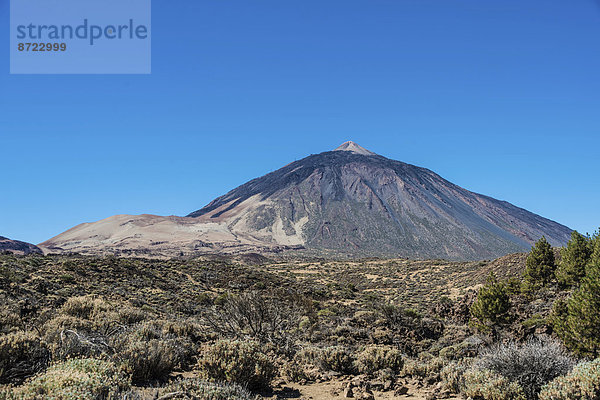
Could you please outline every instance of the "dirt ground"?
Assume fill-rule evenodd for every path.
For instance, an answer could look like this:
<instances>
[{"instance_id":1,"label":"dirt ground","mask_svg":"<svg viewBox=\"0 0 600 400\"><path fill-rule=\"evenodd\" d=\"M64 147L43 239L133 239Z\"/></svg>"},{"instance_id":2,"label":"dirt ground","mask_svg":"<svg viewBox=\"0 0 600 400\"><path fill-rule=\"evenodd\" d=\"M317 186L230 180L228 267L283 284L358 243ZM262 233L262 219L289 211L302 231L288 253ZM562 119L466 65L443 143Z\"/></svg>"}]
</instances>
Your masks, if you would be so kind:
<instances>
[{"instance_id":1,"label":"dirt ground","mask_svg":"<svg viewBox=\"0 0 600 400\"><path fill-rule=\"evenodd\" d=\"M347 398L362 399L367 399L370 397L364 397L363 392L359 389L353 389L353 397L345 397L345 389L349 381L347 380L332 380L332 381L304 384L284 384L275 390L272 396L265 397L273 400L278 399L321 400L342 400ZM441 399L458 400L462 398L451 396L445 396L427 397L433 393L433 389L429 388L425 389L413 384L404 385L409 390L404 394L400 394L393 390L384 391L372 390L373 400L391 400L396 399L400 400L404 399L409 400L424 400Z\"/></svg>"}]
</instances>

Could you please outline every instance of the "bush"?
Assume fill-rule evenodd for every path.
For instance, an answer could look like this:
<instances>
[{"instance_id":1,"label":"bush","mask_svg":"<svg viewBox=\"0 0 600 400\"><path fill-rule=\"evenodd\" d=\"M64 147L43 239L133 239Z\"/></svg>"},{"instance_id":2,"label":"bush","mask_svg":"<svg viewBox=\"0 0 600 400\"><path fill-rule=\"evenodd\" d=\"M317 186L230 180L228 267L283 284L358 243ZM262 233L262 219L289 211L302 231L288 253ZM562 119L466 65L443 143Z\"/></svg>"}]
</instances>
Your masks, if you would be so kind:
<instances>
[{"instance_id":1,"label":"bush","mask_svg":"<svg viewBox=\"0 0 600 400\"><path fill-rule=\"evenodd\" d=\"M403 375L408 376L421 378L425 378L431 382L438 381L440 378L439 373L446 364L446 360L439 357L434 357L430 355L427 357L421 357L421 359L406 359L402 373Z\"/></svg>"},{"instance_id":2,"label":"bush","mask_svg":"<svg viewBox=\"0 0 600 400\"><path fill-rule=\"evenodd\" d=\"M0 334L5 334L25 329L24 328L24 324L20 317L18 305L4 296L0 296L0 304L2 304L2 308L0 310Z\"/></svg>"},{"instance_id":3,"label":"bush","mask_svg":"<svg viewBox=\"0 0 600 400\"><path fill-rule=\"evenodd\" d=\"M569 375L558 377L548 384L543 387L539 396L539 400L597 400L600 396L600 358L593 361L581 363L577 365Z\"/></svg>"},{"instance_id":4,"label":"bush","mask_svg":"<svg viewBox=\"0 0 600 400\"><path fill-rule=\"evenodd\" d=\"M476 325L481 329L486 330L495 325L507 322L509 318L510 301L506 285L502 282L498 281L495 275L491 273L488 278L486 283L479 291L476 300L471 307L471 315L477 320Z\"/></svg>"},{"instance_id":5,"label":"bush","mask_svg":"<svg viewBox=\"0 0 600 400\"><path fill-rule=\"evenodd\" d=\"M63 315L67 315L78 318L91 320L99 314L109 311L109 305L102 300L89 296L82 296L80 297L75 297L69 298L61 308L60 311Z\"/></svg>"},{"instance_id":6,"label":"bush","mask_svg":"<svg viewBox=\"0 0 600 400\"><path fill-rule=\"evenodd\" d=\"M50 353L45 344L39 337L30 332L24 332L11 333L0 337L0 383L19 383L43 369L47 364L50 358Z\"/></svg>"},{"instance_id":7,"label":"bush","mask_svg":"<svg viewBox=\"0 0 600 400\"><path fill-rule=\"evenodd\" d=\"M326 371L334 371L347 374L352 374L354 371L354 356L349 350L349 349L343 346L334 346L332 347L328 347L321 349L318 353L318 365L321 370Z\"/></svg>"},{"instance_id":8,"label":"bush","mask_svg":"<svg viewBox=\"0 0 600 400\"><path fill-rule=\"evenodd\" d=\"M545 237L542 237L532 248L526 260L526 267L523 276L523 285L522 285L524 292L531 292L547 285L554 279L554 272L556 268L554 254L551 246L547 241Z\"/></svg>"},{"instance_id":9,"label":"bush","mask_svg":"<svg viewBox=\"0 0 600 400\"><path fill-rule=\"evenodd\" d=\"M425 318L418 312L412 309L406 309L395 305L391 303L385 303L383 304L376 304L375 307L383 319L387 327L394 331L397 335L413 339L417 341L428 339L436 340L441 336L444 330L444 325L440 320Z\"/></svg>"},{"instance_id":10,"label":"bush","mask_svg":"<svg viewBox=\"0 0 600 400\"><path fill-rule=\"evenodd\" d=\"M554 341L533 339L522 345L513 343L497 345L485 351L475 363L474 368L481 370L489 370L496 373L512 382L517 382L528 400L535 400L542 386L554 379L569 372L573 366L574 362L559 343Z\"/></svg>"},{"instance_id":11,"label":"bush","mask_svg":"<svg viewBox=\"0 0 600 400\"><path fill-rule=\"evenodd\" d=\"M404 364L402 355L399 350L393 348L380 346L368 346L358 355L355 364L359 373L371 375L380 370L389 369L394 373L399 373L402 369Z\"/></svg>"},{"instance_id":12,"label":"bush","mask_svg":"<svg viewBox=\"0 0 600 400\"><path fill-rule=\"evenodd\" d=\"M561 249L561 262L556 272L557 278L563 286L569 286L578 285L581 280L585 275L585 269L591 258L593 249L590 239L573 230L570 240L565 248Z\"/></svg>"},{"instance_id":13,"label":"bush","mask_svg":"<svg viewBox=\"0 0 600 400\"><path fill-rule=\"evenodd\" d=\"M470 369L464 375L464 387L462 393L465 397L471 398L473 400L525 400L526 398L522 389L517 382L512 382L506 378L489 370Z\"/></svg>"},{"instance_id":14,"label":"bush","mask_svg":"<svg viewBox=\"0 0 600 400\"><path fill-rule=\"evenodd\" d=\"M580 355L585 356L597 357L600 353L600 265L590 265L587 270L587 274L580 286L571 296L565 305L558 303L555 308L555 331L568 347Z\"/></svg>"},{"instance_id":15,"label":"bush","mask_svg":"<svg viewBox=\"0 0 600 400\"><path fill-rule=\"evenodd\" d=\"M43 325L44 338L48 343L55 359L65 360L71 358L98 358L107 354L110 355L114 352L109 343L112 335L126 329L120 323L122 317L129 321L140 317L131 315L131 308L125 307L119 312L114 311L113 307L103 300L90 296L70 297L59 310L58 314Z\"/></svg>"},{"instance_id":16,"label":"bush","mask_svg":"<svg viewBox=\"0 0 600 400\"><path fill-rule=\"evenodd\" d=\"M457 394L461 392L464 388L465 384L464 375L470 367L472 362L472 358L465 358L460 360L451 362L443 368L440 373L441 381L444 387L451 392Z\"/></svg>"},{"instance_id":17,"label":"bush","mask_svg":"<svg viewBox=\"0 0 600 400\"><path fill-rule=\"evenodd\" d=\"M301 316L301 310L298 303L298 299L293 296L274 293L265 293L253 291L236 295L228 295L219 300L211 311L205 315L206 322L220 335L241 340L245 338L250 337L262 343L271 343L275 344L286 352L294 340L294 334L297 330L298 322Z\"/></svg>"},{"instance_id":18,"label":"bush","mask_svg":"<svg viewBox=\"0 0 600 400\"><path fill-rule=\"evenodd\" d=\"M355 359L352 353L347 347L341 346L333 346L324 348L310 347L302 349L295 357L302 362L311 364L317 367L322 371L333 371L345 374L351 374L355 372Z\"/></svg>"},{"instance_id":19,"label":"bush","mask_svg":"<svg viewBox=\"0 0 600 400\"><path fill-rule=\"evenodd\" d=\"M579 287L566 302L559 301L555 304L553 312L553 324L555 332L561 339L567 347L580 355L596 357L600 354L600 265L593 265L588 268L587 275Z\"/></svg>"},{"instance_id":20,"label":"bush","mask_svg":"<svg viewBox=\"0 0 600 400\"><path fill-rule=\"evenodd\" d=\"M177 358L175 348L165 341L154 339L147 341L137 340L134 338L129 338L121 347L115 358L131 376L133 384L141 384L159 380L164 380L174 369L177 365Z\"/></svg>"},{"instance_id":21,"label":"bush","mask_svg":"<svg viewBox=\"0 0 600 400\"><path fill-rule=\"evenodd\" d=\"M332 346L330 347L321 348L315 347L308 347L304 348L296 354L295 358L298 362L311 364L316 367L322 372L333 371L345 374L351 374L355 372L355 359L352 352L347 347L341 346Z\"/></svg>"},{"instance_id":22,"label":"bush","mask_svg":"<svg viewBox=\"0 0 600 400\"><path fill-rule=\"evenodd\" d=\"M240 341L220 340L214 344L205 346L198 362L199 370L202 378L212 381L234 383L246 386L251 389L258 389L268 387L276 372L276 367L257 342L246 341L244 342Z\"/></svg>"},{"instance_id":23,"label":"bush","mask_svg":"<svg viewBox=\"0 0 600 400\"><path fill-rule=\"evenodd\" d=\"M600 230L599 230L597 231L596 231L592 238L591 249L592 247L592 253L589 265L600 265Z\"/></svg>"},{"instance_id":24,"label":"bush","mask_svg":"<svg viewBox=\"0 0 600 400\"><path fill-rule=\"evenodd\" d=\"M84 333L69 329L64 329L59 332L58 337L55 341L53 347L53 355L55 360L64 360L72 358L101 358L106 354L113 354L113 350L106 342L106 338L100 335Z\"/></svg>"},{"instance_id":25,"label":"bush","mask_svg":"<svg viewBox=\"0 0 600 400\"><path fill-rule=\"evenodd\" d=\"M281 371L281 375L287 378L291 382L298 382L307 381L317 377L317 374L315 370L309 371L306 364L300 362L296 358L294 360L287 362L282 365Z\"/></svg>"},{"instance_id":26,"label":"bush","mask_svg":"<svg viewBox=\"0 0 600 400\"><path fill-rule=\"evenodd\" d=\"M243 387L236 384L213 383L204 381L196 378L188 378L179 380L162 388L159 393L163 396L170 394L176 394L170 399L185 399L214 400L254 400L257 398Z\"/></svg>"},{"instance_id":27,"label":"bush","mask_svg":"<svg viewBox=\"0 0 600 400\"><path fill-rule=\"evenodd\" d=\"M164 347L169 354L170 362L172 368L187 368L196 362L195 358L197 350L191 338L197 339L196 326L181 321L173 322L159 320L157 321L148 321L137 325L130 331L112 340L117 351L127 351L127 347L136 342L149 342L156 341L161 342L161 346Z\"/></svg>"},{"instance_id":28,"label":"bush","mask_svg":"<svg viewBox=\"0 0 600 400\"><path fill-rule=\"evenodd\" d=\"M125 374L113 364L109 362L95 359L78 359L64 362L51 366L43 373L33 378L20 387L0 391L0 400L28 400L47 399L78 400L114 399L122 399L121 393L129 389L129 383Z\"/></svg>"}]
</instances>

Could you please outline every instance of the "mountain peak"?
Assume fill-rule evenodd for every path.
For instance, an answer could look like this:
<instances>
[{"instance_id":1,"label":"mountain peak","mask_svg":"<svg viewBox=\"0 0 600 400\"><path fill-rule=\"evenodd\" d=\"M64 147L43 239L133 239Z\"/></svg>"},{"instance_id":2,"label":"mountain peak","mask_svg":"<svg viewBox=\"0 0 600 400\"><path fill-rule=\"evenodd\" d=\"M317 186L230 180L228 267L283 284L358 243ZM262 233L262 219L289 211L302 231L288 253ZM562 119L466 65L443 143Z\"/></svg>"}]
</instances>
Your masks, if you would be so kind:
<instances>
[{"instance_id":1,"label":"mountain peak","mask_svg":"<svg viewBox=\"0 0 600 400\"><path fill-rule=\"evenodd\" d=\"M41 244L47 251L89 254L105 254L156 255L172 257L213 253L279 252L305 249L301 256L397 257L474 260L489 259L515 252L527 251L543 234L553 246L565 246L572 232L569 228L507 203L469 191L451 183L429 170L376 155L353 142L346 142L332 152L328 151L311 155L246 183L217 198L204 207L189 214L188 218L151 216L117 216L90 224L82 224Z\"/></svg>"},{"instance_id":2,"label":"mountain peak","mask_svg":"<svg viewBox=\"0 0 600 400\"><path fill-rule=\"evenodd\" d=\"M335 151L347 151L352 152L358 154L370 156L376 155L376 153L370 151L364 148L356 143L352 141L346 141L334 150Z\"/></svg>"}]
</instances>

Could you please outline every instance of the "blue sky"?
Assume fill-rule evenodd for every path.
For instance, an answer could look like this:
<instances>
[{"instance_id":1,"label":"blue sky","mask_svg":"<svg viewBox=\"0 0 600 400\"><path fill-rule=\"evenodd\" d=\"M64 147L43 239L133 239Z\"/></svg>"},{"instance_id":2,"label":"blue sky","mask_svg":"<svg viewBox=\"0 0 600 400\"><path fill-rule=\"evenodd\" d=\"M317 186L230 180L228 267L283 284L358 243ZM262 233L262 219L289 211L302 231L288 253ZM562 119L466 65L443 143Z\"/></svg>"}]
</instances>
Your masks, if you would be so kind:
<instances>
[{"instance_id":1,"label":"blue sky","mask_svg":"<svg viewBox=\"0 0 600 400\"><path fill-rule=\"evenodd\" d=\"M468 189L507 201L586 233L600 227L600 156L600 5L592 0L288 0L153 0L152 75L9 75L8 29L0 29L0 170L4 176L0 196L0 236L39 243L79 223L97 220L116 214L186 215L234 187L309 154L329 150L350 139L384 156L430 168L445 178ZM8 27L8 0L0 0L0 26Z\"/></svg>"}]
</instances>

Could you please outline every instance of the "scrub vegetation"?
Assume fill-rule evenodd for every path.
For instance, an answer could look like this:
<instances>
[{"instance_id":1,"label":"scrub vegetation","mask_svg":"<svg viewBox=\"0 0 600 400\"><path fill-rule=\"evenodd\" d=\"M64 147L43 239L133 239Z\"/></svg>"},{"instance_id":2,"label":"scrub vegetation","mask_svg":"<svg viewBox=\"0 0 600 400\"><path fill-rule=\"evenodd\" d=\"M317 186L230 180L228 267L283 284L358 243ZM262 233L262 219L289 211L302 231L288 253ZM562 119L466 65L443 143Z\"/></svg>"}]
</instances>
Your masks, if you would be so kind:
<instances>
[{"instance_id":1,"label":"scrub vegetation","mask_svg":"<svg viewBox=\"0 0 600 400\"><path fill-rule=\"evenodd\" d=\"M463 397L477 400L596 399L600 394L600 239L598 234L588 237L574 233L566 249L552 249L543 237L528 254L515 254L491 261L465 262L363 259L354 261L311 259L272 260L258 255L162 260L78 256L0 254L0 399L207 399L300 398L303 394L292 389L320 382L334 382L340 387L332 396L362 398L398 398L415 393L426 393L431 398Z\"/></svg>"}]
</instances>

